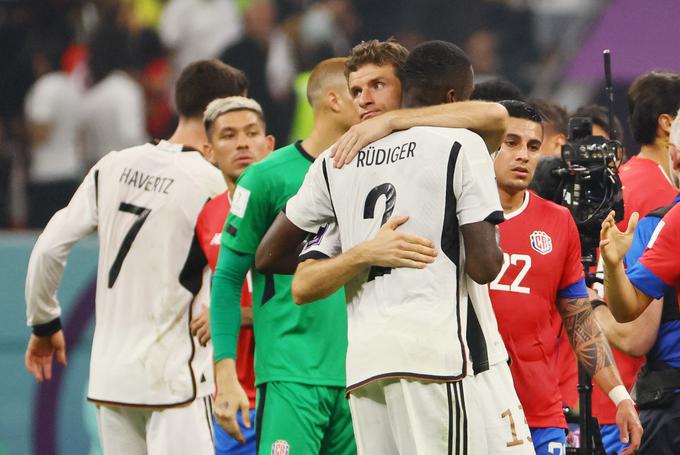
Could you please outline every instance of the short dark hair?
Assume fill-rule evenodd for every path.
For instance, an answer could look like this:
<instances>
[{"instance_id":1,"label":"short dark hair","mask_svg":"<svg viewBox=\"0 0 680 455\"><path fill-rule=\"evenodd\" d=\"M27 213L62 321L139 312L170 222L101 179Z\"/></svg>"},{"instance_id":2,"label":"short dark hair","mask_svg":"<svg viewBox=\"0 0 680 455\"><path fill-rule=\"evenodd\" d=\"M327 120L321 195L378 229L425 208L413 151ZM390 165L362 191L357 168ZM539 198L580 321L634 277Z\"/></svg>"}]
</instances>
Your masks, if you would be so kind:
<instances>
[{"instance_id":1,"label":"short dark hair","mask_svg":"<svg viewBox=\"0 0 680 455\"><path fill-rule=\"evenodd\" d=\"M608 109L603 106L595 104L583 106L574 111L569 117L586 117L591 119L593 124L599 126L609 134L609 126ZM612 137L610 139L621 141L623 137L623 132L622 125L617 116L613 115L613 119L614 129Z\"/></svg>"},{"instance_id":2,"label":"short dark hair","mask_svg":"<svg viewBox=\"0 0 680 455\"><path fill-rule=\"evenodd\" d=\"M544 121L544 124L548 125L558 133L564 134L566 137L568 134L568 123L569 115L565 108L558 104L540 99L532 99L528 101L532 107L538 112Z\"/></svg>"},{"instance_id":3,"label":"short dark hair","mask_svg":"<svg viewBox=\"0 0 680 455\"><path fill-rule=\"evenodd\" d=\"M209 103L215 99L223 97L244 95L248 87L248 80L243 72L218 60L214 59L197 61L188 65L181 73L175 87L175 99L178 112L181 117L202 119L203 113Z\"/></svg>"},{"instance_id":4,"label":"short dark hair","mask_svg":"<svg viewBox=\"0 0 680 455\"><path fill-rule=\"evenodd\" d=\"M536 108L527 102L516 100L502 100L498 102L505 107L510 117L511 117L529 120L537 123L542 124L542 117Z\"/></svg>"},{"instance_id":5,"label":"short dark hair","mask_svg":"<svg viewBox=\"0 0 680 455\"><path fill-rule=\"evenodd\" d=\"M473 100L480 100L494 102L505 100L515 100L524 101L525 97L517 86L505 78L499 78L477 83L470 97Z\"/></svg>"},{"instance_id":6,"label":"short dark hair","mask_svg":"<svg viewBox=\"0 0 680 455\"><path fill-rule=\"evenodd\" d=\"M641 145L649 145L655 142L659 115L664 114L675 116L680 106L680 75L676 73L652 71L637 78L629 88L628 95L629 120L633 136L636 142Z\"/></svg>"},{"instance_id":7,"label":"short dark hair","mask_svg":"<svg viewBox=\"0 0 680 455\"><path fill-rule=\"evenodd\" d=\"M353 47L345 64L345 77L348 78L350 73L357 71L360 67L369 64L373 64L379 66L394 65L395 71L402 67L409 53L407 49L396 41L393 37L384 41L380 41L375 39L362 42Z\"/></svg>"},{"instance_id":8,"label":"short dark hair","mask_svg":"<svg viewBox=\"0 0 680 455\"><path fill-rule=\"evenodd\" d=\"M451 89L455 90L458 100L469 98L469 93L464 93L467 86L472 84L471 61L462 49L450 42L435 40L425 42L417 46L412 50L402 68L396 72L402 84L402 100L407 99L410 106L421 106L441 104L447 102L447 92Z\"/></svg>"}]
</instances>

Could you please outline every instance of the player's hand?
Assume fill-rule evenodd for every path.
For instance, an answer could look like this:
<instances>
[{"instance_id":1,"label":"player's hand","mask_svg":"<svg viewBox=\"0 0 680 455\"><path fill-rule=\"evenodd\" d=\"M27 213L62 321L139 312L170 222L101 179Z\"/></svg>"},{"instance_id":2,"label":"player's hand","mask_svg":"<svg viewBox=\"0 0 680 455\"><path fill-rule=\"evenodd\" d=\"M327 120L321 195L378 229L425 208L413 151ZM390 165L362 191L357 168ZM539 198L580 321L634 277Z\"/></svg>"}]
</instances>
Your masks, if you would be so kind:
<instances>
[{"instance_id":1,"label":"player's hand","mask_svg":"<svg viewBox=\"0 0 680 455\"><path fill-rule=\"evenodd\" d=\"M612 210L602 224L600 235L600 250L604 263L611 266L619 264L623 259L631 245L633 240L635 228L639 218L638 212L634 212L629 219L627 228L625 232L621 232L616 226L614 219L615 212Z\"/></svg>"},{"instance_id":2,"label":"player's hand","mask_svg":"<svg viewBox=\"0 0 680 455\"><path fill-rule=\"evenodd\" d=\"M621 442L630 444L622 453L624 455L633 454L639 447L643 431L633 400L627 399L618 404L616 416L616 424L619 429Z\"/></svg>"},{"instance_id":3,"label":"player's hand","mask_svg":"<svg viewBox=\"0 0 680 455\"><path fill-rule=\"evenodd\" d=\"M410 218L406 216L396 216L389 219L374 238L361 244L360 247L367 261L370 265L394 268L402 267L415 268L423 268L435 260L437 253L432 242L423 237L394 230Z\"/></svg>"},{"instance_id":4,"label":"player's hand","mask_svg":"<svg viewBox=\"0 0 680 455\"><path fill-rule=\"evenodd\" d=\"M192 335L197 337L199 342L201 346L206 346L211 337L210 332L210 320L209 309L203 304L201 313L191 321L190 326L190 330Z\"/></svg>"},{"instance_id":5,"label":"player's hand","mask_svg":"<svg viewBox=\"0 0 680 455\"><path fill-rule=\"evenodd\" d=\"M231 381L228 386L224 386L218 389L215 401L214 414L219 425L232 437L241 443L245 443L245 438L241 432L236 413L240 410L243 423L246 428L251 428L248 397L241 386L237 381Z\"/></svg>"},{"instance_id":6,"label":"player's hand","mask_svg":"<svg viewBox=\"0 0 680 455\"><path fill-rule=\"evenodd\" d=\"M25 356L25 365L28 371L36 378L37 382L41 382L52 378L52 362L55 355L57 361L64 366L67 366L66 353L66 346L63 331L59 331L49 336L39 337L35 335L31 335L28 344Z\"/></svg>"},{"instance_id":7,"label":"player's hand","mask_svg":"<svg viewBox=\"0 0 680 455\"><path fill-rule=\"evenodd\" d=\"M350 163L362 148L371 143L388 135L392 132L391 122L393 113L385 113L380 115L366 120L360 123L354 125L346 132L345 132L331 149L330 156L334 159L335 167L341 168L346 164Z\"/></svg>"}]
</instances>

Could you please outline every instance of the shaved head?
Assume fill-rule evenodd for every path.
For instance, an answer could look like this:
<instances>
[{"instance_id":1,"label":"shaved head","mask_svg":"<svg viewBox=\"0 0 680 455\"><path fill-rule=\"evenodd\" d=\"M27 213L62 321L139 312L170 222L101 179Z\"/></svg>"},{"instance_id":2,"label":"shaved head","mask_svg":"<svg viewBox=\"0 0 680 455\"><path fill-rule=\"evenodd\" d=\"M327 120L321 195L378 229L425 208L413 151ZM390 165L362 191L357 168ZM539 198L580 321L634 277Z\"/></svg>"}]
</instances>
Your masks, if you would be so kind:
<instances>
[{"instance_id":1,"label":"shaved head","mask_svg":"<svg viewBox=\"0 0 680 455\"><path fill-rule=\"evenodd\" d=\"M329 90L348 90L347 85L347 81L344 74L347 58L341 57L324 60L315 66L310 75L307 87L307 99L314 110L316 110L319 102L323 99Z\"/></svg>"}]
</instances>

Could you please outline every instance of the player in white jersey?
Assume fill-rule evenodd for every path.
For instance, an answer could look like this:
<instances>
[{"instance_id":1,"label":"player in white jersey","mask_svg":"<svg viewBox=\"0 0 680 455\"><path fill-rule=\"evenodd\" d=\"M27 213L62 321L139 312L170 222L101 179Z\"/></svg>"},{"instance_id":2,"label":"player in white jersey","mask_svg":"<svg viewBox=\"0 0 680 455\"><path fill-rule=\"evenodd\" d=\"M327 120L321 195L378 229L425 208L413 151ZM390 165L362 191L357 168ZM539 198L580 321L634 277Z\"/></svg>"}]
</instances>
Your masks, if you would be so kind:
<instances>
[{"instance_id":1,"label":"player in white jersey","mask_svg":"<svg viewBox=\"0 0 680 455\"><path fill-rule=\"evenodd\" d=\"M503 115L492 108L494 104L478 105L471 103L438 104L434 106L388 112L399 105L401 85L395 74L404 61L396 58L398 43L369 41L354 47L348 63L349 85L359 111L365 121L351 128L339 143L356 152L371 141L367 138L382 137L394 128L403 128L415 125L454 125L464 119L457 118L455 108L465 106L466 112L473 113L477 108L486 110L480 121L475 122L474 128L484 136L489 149L497 148L496 131L500 130L500 138L504 133L504 121L508 114L502 109ZM528 431L512 381L507 363L508 355L501 339L486 287L478 284L466 277L470 296L467 326L467 339L475 377L468 377L464 382L475 382L479 397L483 399L477 411L484 414L488 448L488 453L524 454L533 452L530 444L507 446L513 431ZM372 265L385 265L395 267L422 267L431 261L431 243L426 239L394 229L405 222L409 217L394 217L385 224L376 237L336 257L341 250L339 237L332 225L325 230L322 241L318 239L311 242L302 256L294 284L294 297L301 303L321 297L343 285L358 273ZM264 238L257 255L258 266L282 268L286 266L285 256L294 245L290 239L299 238L301 231L282 214ZM466 100L466 94L460 90L453 95L450 91L436 103ZM517 420L510 422L502 414L510 408ZM346 162L352 161L352 153L346 155L339 151L335 158L348 156ZM360 434L381 430L364 428ZM338 237L334 245L333 236Z\"/></svg>"},{"instance_id":2,"label":"player in white jersey","mask_svg":"<svg viewBox=\"0 0 680 455\"><path fill-rule=\"evenodd\" d=\"M201 116L208 103L216 98L244 94L248 83L242 72L215 60L194 62L181 73L176 86L176 102L180 117L178 128L169 140L109 153L90 170L68 205L54 215L37 241L30 259L26 281L27 319L33 330L26 353L26 368L40 381L51 378L52 357L66 365L65 342L59 319L60 309L56 294L70 249L77 240L96 231L100 242L96 298L96 323L90 365L88 399L96 404L101 446L105 454L213 454L210 400L214 391L211 346L202 346L192 334L207 321L209 298L207 262L195 236L196 218L206 201L225 190L226 186L220 171L208 163L198 151L207 142Z\"/></svg>"},{"instance_id":3,"label":"player in white jersey","mask_svg":"<svg viewBox=\"0 0 680 455\"><path fill-rule=\"evenodd\" d=\"M354 275L346 286L348 298L348 327L347 380L359 451L366 453L444 453L455 450L459 453L487 453L486 437L473 382L466 385L460 381L472 372L465 339L468 303L467 285L462 271L482 283L490 281L498 270L499 249L494 238L494 222L502 221L489 154L481 138L468 130L421 127L393 134L364 148L353 163L341 170L334 168L327 152L313 165L298 195L289 201L286 211L288 218L300 228L311 231L321 224L336 221L344 252L373 237L391 215L409 214L408 231L431 240L440 253L435 261L423 269L370 267ZM472 76L468 58L451 43L431 42L417 47L408 58L402 71L403 105L414 106L451 101L453 92L464 100L472 89Z\"/></svg>"}]
</instances>

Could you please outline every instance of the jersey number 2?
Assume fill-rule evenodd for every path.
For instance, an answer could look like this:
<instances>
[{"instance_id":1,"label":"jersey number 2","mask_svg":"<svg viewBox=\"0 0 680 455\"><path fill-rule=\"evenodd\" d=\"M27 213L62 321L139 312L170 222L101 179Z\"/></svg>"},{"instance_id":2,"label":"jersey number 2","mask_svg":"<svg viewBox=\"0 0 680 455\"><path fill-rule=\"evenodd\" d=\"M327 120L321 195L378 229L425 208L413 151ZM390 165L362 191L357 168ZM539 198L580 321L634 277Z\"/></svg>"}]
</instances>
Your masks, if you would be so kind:
<instances>
[{"instance_id":1,"label":"jersey number 2","mask_svg":"<svg viewBox=\"0 0 680 455\"><path fill-rule=\"evenodd\" d=\"M132 244L151 211L151 209L146 208L127 203L121 202L119 207L119 211L126 212L138 216L138 219L134 222L125 236L114 261L109 271L108 288L112 288L115 283L120 272L121 267L124 260L129 251Z\"/></svg>"},{"instance_id":2,"label":"jersey number 2","mask_svg":"<svg viewBox=\"0 0 680 455\"><path fill-rule=\"evenodd\" d=\"M496 278L489 285L492 290L516 292L516 293L529 294L531 289L520 285L522 281L530 270L532 264L531 260L531 256L522 254L511 254L503 253L504 259L501 270ZM524 265L510 285L500 283L510 265L518 265L519 262L523 262Z\"/></svg>"},{"instance_id":3,"label":"jersey number 2","mask_svg":"<svg viewBox=\"0 0 680 455\"><path fill-rule=\"evenodd\" d=\"M381 226L384 225L393 213L396 201L396 188L390 183L385 183L373 188L368 194L365 202L363 216L364 219L371 219L375 218L375 208L377 201L380 196L385 196L386 200L385 205L385 210L382 217ZM370 269L367 281L373 281L376 277L391 273L391 268L378 266L372 266Z\"/></svg>"}]
</instances>

